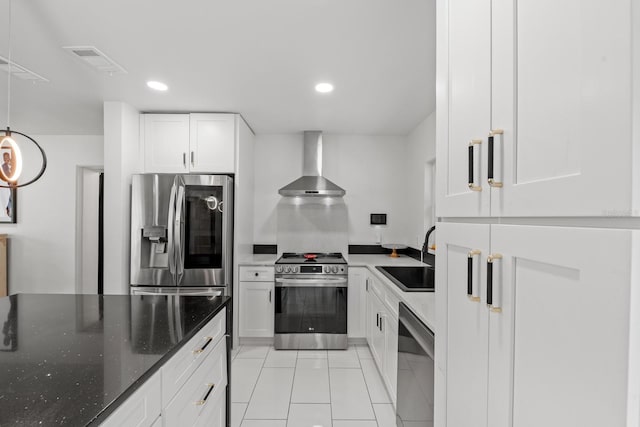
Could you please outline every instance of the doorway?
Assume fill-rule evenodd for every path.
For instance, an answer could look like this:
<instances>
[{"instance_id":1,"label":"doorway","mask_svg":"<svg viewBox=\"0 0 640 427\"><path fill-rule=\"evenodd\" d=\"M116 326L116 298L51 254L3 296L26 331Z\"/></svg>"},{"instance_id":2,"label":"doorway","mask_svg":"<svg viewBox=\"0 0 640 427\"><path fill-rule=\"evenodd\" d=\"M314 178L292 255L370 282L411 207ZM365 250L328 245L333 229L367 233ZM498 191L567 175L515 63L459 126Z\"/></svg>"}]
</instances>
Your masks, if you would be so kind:
<instances>
[{"instance_id":1,"label":"doorway","mask_svg":"<svg viewBox=\"0 0 640 427\"><path fill-rule=\"evenodd\" d=\"M102 168L90 167L78 167L77 178L76 246L76 294L104 294L104 250L104 174Z\"/></svg>"}]
</instances>

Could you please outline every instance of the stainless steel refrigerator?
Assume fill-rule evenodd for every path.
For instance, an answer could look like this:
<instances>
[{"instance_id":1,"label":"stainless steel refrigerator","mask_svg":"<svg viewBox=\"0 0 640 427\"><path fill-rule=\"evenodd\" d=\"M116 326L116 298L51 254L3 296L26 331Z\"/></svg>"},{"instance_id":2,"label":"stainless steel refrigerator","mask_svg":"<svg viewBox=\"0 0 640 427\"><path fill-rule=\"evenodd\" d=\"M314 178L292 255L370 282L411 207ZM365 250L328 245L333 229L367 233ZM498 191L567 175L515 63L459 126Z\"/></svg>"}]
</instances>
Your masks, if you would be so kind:
<instances>
[{"instance_id":1,"label":"stainless steel refrigerator","mask_svg":"<svg viewBox=\"0 0 640 427\"><path fill-rule=\"evenodd\" d=\"M230 295L232 286L233 188L233 178L223 175L140 174L132 176L131 223L131 251L130 282L132 294Z\"/></svg>"}]
</instances>

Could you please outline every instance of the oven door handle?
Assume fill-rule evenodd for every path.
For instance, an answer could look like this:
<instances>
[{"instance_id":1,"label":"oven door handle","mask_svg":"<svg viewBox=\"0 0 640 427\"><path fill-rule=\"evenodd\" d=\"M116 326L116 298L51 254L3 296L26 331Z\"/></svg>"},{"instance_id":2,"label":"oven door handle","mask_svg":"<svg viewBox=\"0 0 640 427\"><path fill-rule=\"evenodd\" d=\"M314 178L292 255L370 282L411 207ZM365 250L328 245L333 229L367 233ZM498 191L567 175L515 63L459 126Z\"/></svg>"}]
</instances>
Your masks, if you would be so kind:
<instances>
[{"instance_id":1,"label":"oven door handle","mask_svg":"<svg viewBox=\"0 0 640 427\"><path fill-rule=\"evenodd\" d=\"M346 288L348 283L347 278L331 279L327 278L297 279L279 278L275 278L275 287L323 287Z\"/></svg>"}]
</instances>

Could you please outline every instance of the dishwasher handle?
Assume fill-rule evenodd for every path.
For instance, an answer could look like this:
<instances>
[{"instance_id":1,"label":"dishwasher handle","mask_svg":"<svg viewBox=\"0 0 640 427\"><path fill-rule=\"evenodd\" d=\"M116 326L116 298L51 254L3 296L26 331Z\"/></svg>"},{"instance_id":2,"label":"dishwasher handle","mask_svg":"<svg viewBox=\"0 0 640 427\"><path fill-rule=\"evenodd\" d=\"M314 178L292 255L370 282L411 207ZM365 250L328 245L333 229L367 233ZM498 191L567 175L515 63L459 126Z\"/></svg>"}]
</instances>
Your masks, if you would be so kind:
<instances>
[{"instance_id":1,"label":"dishwasher handle","mask_svg":"<svg viewBox=\"0 0 640 427\"><path fill-rule=\"evenodd\" d=\"M409 332L415 340L422 348L432 360L435 360L435 344L434 333L413 314L405 304L401 302L399 305L399 321Z\"/></svg>"}]
</instances>

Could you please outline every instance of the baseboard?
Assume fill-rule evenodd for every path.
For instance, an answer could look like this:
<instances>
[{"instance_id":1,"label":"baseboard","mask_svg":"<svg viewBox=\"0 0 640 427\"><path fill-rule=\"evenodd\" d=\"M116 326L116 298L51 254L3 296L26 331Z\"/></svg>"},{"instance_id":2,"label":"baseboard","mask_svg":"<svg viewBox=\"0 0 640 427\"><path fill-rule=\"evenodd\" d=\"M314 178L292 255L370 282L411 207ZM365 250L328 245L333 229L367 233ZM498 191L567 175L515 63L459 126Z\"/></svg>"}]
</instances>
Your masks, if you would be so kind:
<instances>
[{"instance_id":1,"label":"baseboard","mask_svg":"<svg viewBox=\"0 0 640 427\"><path fill-rule=\"evenodd\" d=\"M270 337L244 337L246 338L239 337L239 344L242 346L246 345L247 346L273 346L274 342L274 338ZM348 345L367 345L366 338L348 338Z\"/></svg>"},{"instance_id":2,"label":"baseboard","mask_svg":"<svg viewBox=\"0 0 640 427\"><path fill-rule=\"evenodd\" d=\"M239 337L239 344L242 346L246 345L249 346L273 346L274 341L274 337L244 337L246 338Z\"/></svg>"}]
</instances>

